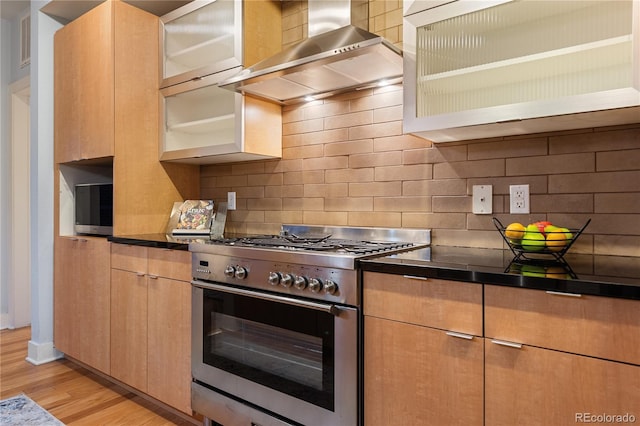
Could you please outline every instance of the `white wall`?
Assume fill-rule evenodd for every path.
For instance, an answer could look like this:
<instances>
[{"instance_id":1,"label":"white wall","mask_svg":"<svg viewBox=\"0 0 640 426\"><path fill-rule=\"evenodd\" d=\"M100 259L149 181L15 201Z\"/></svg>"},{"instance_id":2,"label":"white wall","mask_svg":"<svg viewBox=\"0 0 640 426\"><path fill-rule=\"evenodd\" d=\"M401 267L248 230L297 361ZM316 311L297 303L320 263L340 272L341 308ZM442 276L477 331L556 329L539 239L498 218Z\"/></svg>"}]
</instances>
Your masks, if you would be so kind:
<instances>
[{"instance_id":1,"label":"white wall","mask_svg":"<svg viewBox=\"0 0 640 426\"><path fill-rule=\"evenodd\" d=\"M31 172L31 275L32 337L29 343L28 360L36 364L47 362L62 355L53 347L53 206L54 202L53 185L54 169L53 140L53 37L55 32L62 27L61 23L38 11L47 1L31 1L32 44L31 49Z\"/></svg>"},{"instance_id":2,"label":"white wall","mask_svg":"<svg viewBox=\"0 0 640 426\"><path fill-rule=\"evenodd\" d=\"M6 328L8 309L8 297L9 269L8 265L10 221L8 205L10 205L10 181L11 163L10 140L8 117L9 105L8 86L10 82L11 58L11 42L10 21L0 18L0 328Z\"/></svg>"},{"instance_id":3,"label":"white wall","mask_svg":"<svg viewBox=\"0 0 640 426\"><path fill-rule=\"evenodd\" d=\"M0 329L10 325L9 316L9 303L12 294L9 287L12 279L11 275L12 243L11 237L12 225L12 166L11 107L12 92L9 87L17 81L29 76L30 65L20 69L19 62L20 19L30 12L28 7L14 18L8 19L0 19L0 174Z\"/></svg>"}]
</instances>

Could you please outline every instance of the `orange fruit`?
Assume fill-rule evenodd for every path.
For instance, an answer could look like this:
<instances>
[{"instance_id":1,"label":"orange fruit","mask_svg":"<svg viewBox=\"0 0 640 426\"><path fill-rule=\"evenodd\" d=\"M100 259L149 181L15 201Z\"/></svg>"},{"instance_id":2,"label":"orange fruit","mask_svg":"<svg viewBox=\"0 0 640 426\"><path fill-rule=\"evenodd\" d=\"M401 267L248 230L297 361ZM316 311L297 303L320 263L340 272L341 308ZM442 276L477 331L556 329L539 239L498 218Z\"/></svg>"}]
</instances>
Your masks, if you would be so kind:
<instances>
[{"instance_id":1,"label":"orange fruit","mask_svg":"<svg viewBox=\"0 0 640 426\"><path fill-rule=\"evenodd\" d=\"M567 242L567 238L564 232L553 232L546 235L546 245L549 250L554 252L563 250L562 249L566 246Z\"/></svg>"},{"instance_id":2,"label":"orange fruit","mask_svg":"<svg viewBox=\"0 0 640 426\"><path fill-rule=\"evenodd\" d=\"M508 239L513 240L517 240L521 239L524 235L526 227L520 223L511 223L506 227L505 231L505 235Z\"/></svg>"}]
</instances>

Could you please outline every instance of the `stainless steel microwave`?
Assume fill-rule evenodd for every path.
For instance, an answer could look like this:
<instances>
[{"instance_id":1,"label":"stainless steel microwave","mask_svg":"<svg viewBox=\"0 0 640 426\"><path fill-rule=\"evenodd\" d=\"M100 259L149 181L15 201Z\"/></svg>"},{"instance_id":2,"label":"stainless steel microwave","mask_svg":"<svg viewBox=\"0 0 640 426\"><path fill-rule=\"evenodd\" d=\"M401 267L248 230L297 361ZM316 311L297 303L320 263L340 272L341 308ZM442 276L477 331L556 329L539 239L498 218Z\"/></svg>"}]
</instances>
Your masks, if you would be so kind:
<instances>
[{"instance_id":1,"label":"stainless steel microwave","mask_svg":"<svg viewBox=\"0 0 640 426\"><path fill-rule=\"evenodd\" d=\"M103 235L112 235L113 231L113 185L109 183L95 183L91 184L79 184L75 186L75 233L80 234Z\"/></svg>"}]
</instances>

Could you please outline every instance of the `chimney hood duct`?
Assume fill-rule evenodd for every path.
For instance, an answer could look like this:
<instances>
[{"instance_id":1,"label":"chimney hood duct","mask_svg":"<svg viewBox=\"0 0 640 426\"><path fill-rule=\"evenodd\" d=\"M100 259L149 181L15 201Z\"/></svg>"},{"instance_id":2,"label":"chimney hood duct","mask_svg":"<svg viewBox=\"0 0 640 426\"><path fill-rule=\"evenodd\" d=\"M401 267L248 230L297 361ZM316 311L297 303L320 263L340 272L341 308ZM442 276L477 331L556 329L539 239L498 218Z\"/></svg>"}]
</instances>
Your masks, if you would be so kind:
<instances>
[{"instance_id":1,"label":"chimney hood duct","mask_svg":"<svg viewBox=\"0 0 640 426\"><path fill-rule=\"evenodd\" d=\"M308 0L309 14L308 18L309 38L244 70L219 84L223 88L258 97L283 105L288 105L325 97L344 92L400 82L403 74L402 51L383 38L362 28L368 26L368 0Z\"/></svg>"}]
</instances>

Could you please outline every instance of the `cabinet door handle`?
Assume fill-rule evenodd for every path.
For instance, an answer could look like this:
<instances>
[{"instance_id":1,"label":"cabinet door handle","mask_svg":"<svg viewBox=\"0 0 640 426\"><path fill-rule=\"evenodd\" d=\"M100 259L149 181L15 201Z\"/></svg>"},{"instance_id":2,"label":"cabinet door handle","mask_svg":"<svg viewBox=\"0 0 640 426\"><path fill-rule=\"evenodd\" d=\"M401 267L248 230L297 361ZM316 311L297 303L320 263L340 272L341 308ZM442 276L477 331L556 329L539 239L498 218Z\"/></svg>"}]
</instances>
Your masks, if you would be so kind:
<instances>
[{"instance_id":1,"label":"cabinet door handle","mask_svg":"<svg viewBox=\"0 0 640 426\"><path fill-rule=\"evenodd\" d=\"M73 242L80 240L76 237L74 237L69 240L73 241L75 241Z\"/></svg>"},{"instance_id":2,"label":"cabinet door handle","mask_svg":"<svg viewBox=\"0 0 640 426\"><path fill-rule=\"evenodd\" d=\"M547 294L561 296L578 298L582 297L582 294L575 293L571 293L554 291L546 291Z\"/></svg>"},{"instance_id":3,"label":"cabinet door handle","mask_svg":"<svg viewBox=\"0 0 640 426\"><path fill-rule=\"evenodd\" d=\"M448 331L447 330L446 335L453 337L469 340L473 340L474 336L469 334L456 332L452 331Z\"/></svg>"},{"instance_id":4,"label":"cabinet door handle","mask_svg":"<svg viewBox=\"0 0 640 426\"><path fill-rule=\"evenodd\" d=\"M78 241L83 243L88 242L88 240L83 238L79 238L81 239L78 239Z\"/></svg>"},{"instance_id":5,"label":"cabinet door handle","mask_svg":"<svg viewBox=\"0 0 640 426\"><path fill-rule=\"evenodd\" d=\"M430 278L426 277L415 276L407 275L403 275L404 278L408 279L417 280L421 280L426 281Z\"/></svg>"},{"instance_id":6,"label":"cabinet door handle","mask_svg":"<svg viewBox=\"0 0 640 426\"><path fill-rule=\"evenodd\" d=\"M154 275L149 275L147 276L151 279L158 279L158 276Z\"/></svg>"},{"instance_id":7,"label":"cabinet door handle","mask_svg":"<svg viewBox=\"0 0 640 426\"><path fill-rule=\"evenodd\" d=\"M491 342L498 345L520 349L522 348L522 344L513 342L495 339L492 339Z\"/></svg>"}]
</instances>

